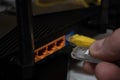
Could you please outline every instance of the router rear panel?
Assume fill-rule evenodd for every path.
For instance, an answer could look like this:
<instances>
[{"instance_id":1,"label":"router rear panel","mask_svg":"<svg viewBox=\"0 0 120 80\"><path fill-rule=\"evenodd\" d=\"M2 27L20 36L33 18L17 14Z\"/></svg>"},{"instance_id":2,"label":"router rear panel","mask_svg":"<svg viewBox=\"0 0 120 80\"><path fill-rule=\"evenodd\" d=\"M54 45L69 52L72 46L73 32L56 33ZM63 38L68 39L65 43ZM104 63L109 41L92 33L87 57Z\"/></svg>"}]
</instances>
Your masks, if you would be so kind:
<instances>
[{"instance_id":1,"label":"router rear panel","mask_svg":"<svg viewBox=\"0 0 120 80\"><path fill-rule=\"evenodd\" d=\"M39 15L33 16L33 27L35 43L35 50L34 54L36 63L35 64L35 71L34 76L35 74L34 80L55 80L53 79L62 80L66 80L67 78L67 74L69 58L69 54L71 50L71 48L69 48L69 49L65 47L65 41L63 46L61 48L54 51L52 52L55 52L51 54L47 53L38 53L40 49L49 45L49 43L53 42L57 40L62 36L65 36L71 32L76 30L80 24L80 21L92 16L89 16L89 14L91 14L93 16L94 9L95 10L94 8L90 10L88 9L79 11L81 10L78 9L69 11L54 13L42 15ZM17 27L13 27L13 29L3 37L0 40L1 47L0 49L1 53L0 53L3 58L0 59L4 62L2 62L1 71L1 75L0 77L4 79L2 80L8 80L9 78L13 79L17 79L17 80L22 78L22 74L21 70L23 70L18 66L16 64L16 55L19 54L18 35ZM82 33L84 31L82 27L81 30ZM87 15L82 17L81 15L83 15L85 14ZM36 54L38 55L36 58ZM4 55L8 55L6 56L4 57ZM38 52L35 51L39 50L38 51ZM88 13L89 11L90 13ZM66 51L67 49L67 53ZM65 37L64 38L65 40ZM6 76L8 77L5 77Z\"/></svg>"},{"instance_id":2,"label":"router rear panel","mask_svg":"<svg viewBox=\"0 0 120 80\"><path fill-rule=\"evenodd\" d=\"M81 20L85 20L86 18L90 18L94 16L95 13L95 15L100 11L96 12L94 11L98 9L99 8L93 8L89 9L81 10L78 9L69 11L54 13L42 15L39 15L33 16L33 31L35 42L35 49L36 49L43 46L48 43L64 35L65 35L70 32L75 30L77 28L75 28L76 26L74 25L79 25ZM1 55L4 54L11 54L17 52L19 52L18 43L18 31L16 26L15 28L14 28L7 34L3 37L1 39L0 43L2 47L0 48L1 54ZM83 16L84 15L86 16Z\"/></svg>"}]
</instances>

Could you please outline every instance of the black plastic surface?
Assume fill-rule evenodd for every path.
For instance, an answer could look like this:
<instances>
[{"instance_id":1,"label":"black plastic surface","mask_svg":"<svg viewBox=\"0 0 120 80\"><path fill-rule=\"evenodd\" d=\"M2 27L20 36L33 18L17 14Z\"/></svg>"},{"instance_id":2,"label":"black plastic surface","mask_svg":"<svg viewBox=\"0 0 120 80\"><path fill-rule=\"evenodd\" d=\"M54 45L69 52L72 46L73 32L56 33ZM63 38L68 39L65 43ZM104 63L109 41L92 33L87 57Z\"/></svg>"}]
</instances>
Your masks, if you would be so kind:
<instances>
[{"instance_id":1,"label":"black plastic surface","mask_svg":"<svg viewBox=\"0 0 120 80\"><path fill-rule=\"evenodd\" d=\"M96 16L94 15L98 14L99 9L98 7L94 8L96 7L88 9L79 9L68 11L55 13L49 14L40 15L36 16L33 17L33 27L35 43L35 48L36 48L40 47L53 40L61 36L66 34L68 32L72 30L74 30L75 27L74 24L78 23L82 20L87 19L85 18ZM0 55L1 57L6 56L10 54L15 53L18 51L19 51L18 46L18 38L17 34L18 34L17 28L15 28L6 35L0 39Z\"/></svg>"}]
</instances>

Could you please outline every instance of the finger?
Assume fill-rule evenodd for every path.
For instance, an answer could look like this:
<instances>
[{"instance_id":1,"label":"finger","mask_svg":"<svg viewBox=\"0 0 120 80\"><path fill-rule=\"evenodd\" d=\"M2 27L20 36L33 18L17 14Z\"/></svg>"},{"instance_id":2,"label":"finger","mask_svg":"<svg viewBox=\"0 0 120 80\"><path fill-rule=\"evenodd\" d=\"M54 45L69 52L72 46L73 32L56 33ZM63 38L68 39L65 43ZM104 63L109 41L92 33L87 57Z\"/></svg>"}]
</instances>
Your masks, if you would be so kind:
<instances>
[{"instance_id":1,"label":"finger","mask_svg":"<svg viewBox=\"0 0 120 80\"><path fill-rule=\"evenodd\" d=\"M96 67L95 72L95 74L98 79L99 80L120 80L120 68L117 66L111 63L103 62L99 63Z\"/></svg>"},{"instance_id":2,"label":"finger","mask_svg":"<svg viewBox=\"0 0 120 80\"><path fill-rule=\"evenodd\" d=\"M94 74L94 71L96 64L93 64L88 62L84 62L83 68L86 73L90 74Z\"/></svg>"},{"instance_id":3,"label":"finger","mask_svg":"<svg viewBox=\"0 0 120 80\"><path fill-rule=\"evenodd\" d=\"M97 41L93 43L94 44L90 46L90 54L94 57L104 60L109 61L113 61L120 60L120 39L119 35L120 33L120 29L119 29L114 32L113 33L113 34L104 39L100 40Z\"/></svg>"}]
</instances>

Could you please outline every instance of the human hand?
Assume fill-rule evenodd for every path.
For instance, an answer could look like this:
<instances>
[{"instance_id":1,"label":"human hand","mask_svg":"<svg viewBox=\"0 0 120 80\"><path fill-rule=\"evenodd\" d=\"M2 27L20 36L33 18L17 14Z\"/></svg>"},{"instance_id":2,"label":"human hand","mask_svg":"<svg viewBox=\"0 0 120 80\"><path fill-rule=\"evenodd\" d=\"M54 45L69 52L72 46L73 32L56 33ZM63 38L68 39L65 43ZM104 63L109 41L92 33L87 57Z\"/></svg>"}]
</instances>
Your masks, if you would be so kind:
<instances>
[{"instance_id":1,"label":"human hand","mask_svg":"<svg viewBox=\"0 0 120 80\"><path fill-rule=\"evenodd\" d=\"M120 29L118 29L115 31L109 36L101 40L99 40L93 43L90 47L90 55L101 60L103 60L103 62L96 64L94 64L87 62L84 64L84 70L88 72L89 73L95 74L98 80L120 80L120 67L117 65L111 62L115 62L120 61L120 36L119 38L120 33Z\"/></svg>"}]
</instances>

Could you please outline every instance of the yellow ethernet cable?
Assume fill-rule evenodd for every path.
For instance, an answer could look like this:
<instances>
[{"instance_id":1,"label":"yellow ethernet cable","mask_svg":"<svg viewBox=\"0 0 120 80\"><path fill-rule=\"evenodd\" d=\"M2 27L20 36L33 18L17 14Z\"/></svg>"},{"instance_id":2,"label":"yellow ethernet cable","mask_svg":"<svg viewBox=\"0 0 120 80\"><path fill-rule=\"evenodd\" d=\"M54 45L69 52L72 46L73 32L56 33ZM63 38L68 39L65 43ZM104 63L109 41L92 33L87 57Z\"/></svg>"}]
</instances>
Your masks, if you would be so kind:
<instances>
[{"instance_id":1,"label":"yellow ethernet cable","mask_svg":"<svg viewBox=\"0 0 120 80\"><path fill-rule=\"evenodd\" d=\"M70 42L74 44L75 45L76 45L75 49L74 47L71 53L71 57L74 59L82 61L85 61L93 63L99 63L103 61L104 60L98 59L90 55L90 52L89 47L95 40L95 39L82 35L76 34L70 37ZM120 64L120 61L118 61L116 62L114 63L118 65Z\"/></svg>"},{"instance_id":2,"label":"yellow ethernet cable","mask_svg":"<svg viewBox=\"0 0 120 80\"><path fill-rule=\"evenodd\" d=\"M76 35L71 35L73 36L69 37L69 42L75 45L77 47L73 48L73 49L71 53L71 57L74 59L78 60L87 61L93 63L98 63L102 61L102 60L97 59L92 57L89 53L89 46L96 40L94 39L83 35L75 34Z\"/></svg>"},{"instance_id":3,"label":"yellow ethernet cable","mask_svg":"<svg viewBox=\"0 0 120 80\"><path fill-rule=\"evenodd\" d=\"M96 40L94 39L83 35L75 34L69 37L69 42L75 45L76 46L87 48Z\"/></svg>"}]
</instances>

